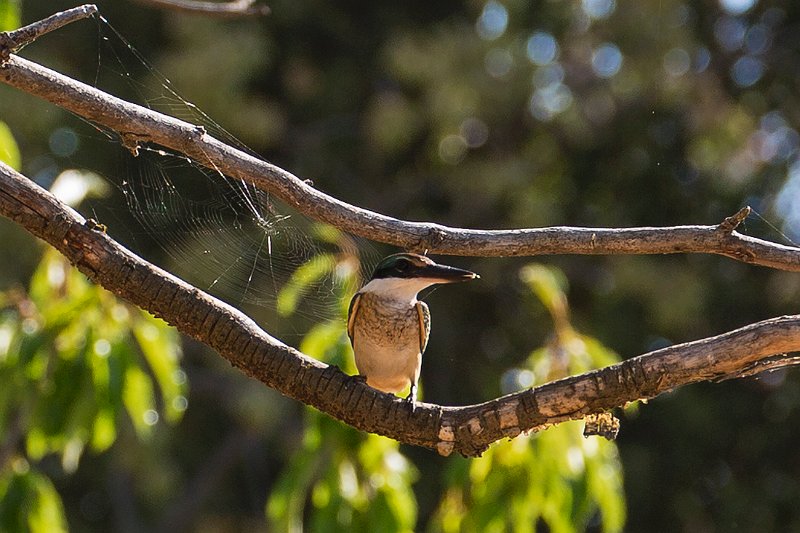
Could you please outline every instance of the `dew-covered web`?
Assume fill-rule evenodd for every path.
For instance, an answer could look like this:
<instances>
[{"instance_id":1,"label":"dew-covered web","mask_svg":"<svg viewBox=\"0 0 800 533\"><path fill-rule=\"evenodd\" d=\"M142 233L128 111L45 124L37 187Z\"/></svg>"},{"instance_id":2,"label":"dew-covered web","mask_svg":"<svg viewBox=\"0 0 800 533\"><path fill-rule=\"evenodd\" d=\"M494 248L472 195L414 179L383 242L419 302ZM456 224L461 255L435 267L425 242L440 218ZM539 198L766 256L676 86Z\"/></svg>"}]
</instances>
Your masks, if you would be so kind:
<instances>
[{"instance_id":1,"label":"dew-covered web","mask_svg":"<svg viewBox=\"0 0 800 533\"><path fill-rule=\"evenodd\" d=\"M114 180L142 233L153 239L169 258L166 268L178 276L234 305L253 304L289 329L275 332L283 336L301 335L309 325L324 319L343 318L348 299L377 261L376 251L367 242L305 218L253 184L234 179L160 146L139 144L137 157L126 151L124 177ZM141 105L205 128L208 134L253 156L259 157L190 102L180 96L168 79L160 73L102 16L98 16L99 43L97 85L110 76L110 84L119 85L121 79ZM303 323L281 319L289 316L305 319ZM117 134L107 133L122 148Z\"/></svg>"}]
</instances>

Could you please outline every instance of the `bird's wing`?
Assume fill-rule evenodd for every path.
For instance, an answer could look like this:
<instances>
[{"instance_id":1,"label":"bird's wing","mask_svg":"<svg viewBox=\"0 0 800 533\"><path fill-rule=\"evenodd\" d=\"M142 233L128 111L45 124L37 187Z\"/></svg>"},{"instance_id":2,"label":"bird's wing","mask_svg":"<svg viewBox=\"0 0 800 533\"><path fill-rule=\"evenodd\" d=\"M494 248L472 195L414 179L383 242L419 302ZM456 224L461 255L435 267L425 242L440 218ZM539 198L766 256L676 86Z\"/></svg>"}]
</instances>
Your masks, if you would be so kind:
<instances>
[{"instance_id":1,"label":"bird's wing","mask_svg":"<svg viewBox=\"0 0 800 533\"><path fill-rule=\"evenodd\" d=\"M361 293L356 293L351 300L349 305L347 325L347 332L352 345L354 336L354 331L355 317L358 310L359 304L361 297Z\"/></svg>"},{"instance_id":2,"label":"bird's wing","mask_svg":"<svg viewBox=\"0 0 800 533\"><path fill-rule=\"evenodd\" d=\"M420 332L420 353L424 352L427 345L430 332L431 324L430 314L428 306L423 302L416 302L416 308L419 320Z\"/></svg>"}]
</instances>

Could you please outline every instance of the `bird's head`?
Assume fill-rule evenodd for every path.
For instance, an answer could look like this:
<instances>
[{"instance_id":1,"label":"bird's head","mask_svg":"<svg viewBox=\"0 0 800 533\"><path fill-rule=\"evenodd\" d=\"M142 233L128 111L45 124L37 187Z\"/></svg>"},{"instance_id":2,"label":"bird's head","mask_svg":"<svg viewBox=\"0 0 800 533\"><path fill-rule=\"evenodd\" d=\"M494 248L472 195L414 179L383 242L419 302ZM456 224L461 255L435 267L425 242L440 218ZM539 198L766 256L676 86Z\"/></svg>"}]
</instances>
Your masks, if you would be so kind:
<instances>
[{"instance_id":1,"label":"bird's head","mask_svg":"<svg viewBox=\"0 0 800 533\"><path fill-rule=\"evenodd\" d=\"M416 294L421 290L433 284L444 284L471 280L480 277L475 273L470 271L436 263L428 257L412 253L397 253L384 258L377 266L369 282L361 291L380 293L393 296L399 299L416 298Z\"/></svg>"},{"instance_id":2,"label":"bird's head","mask_svg":"<svg viewBox=\"0 0 800 533\"><path fill-rule=\"evenodd\" d=\"M450 283L471 280L480 276L470 271L436 263L428 257L412 253L397 253L384 258L377 266L370 280L391 278L428 280L431 284L438 283Z\"/></svg>"}]
</instances>

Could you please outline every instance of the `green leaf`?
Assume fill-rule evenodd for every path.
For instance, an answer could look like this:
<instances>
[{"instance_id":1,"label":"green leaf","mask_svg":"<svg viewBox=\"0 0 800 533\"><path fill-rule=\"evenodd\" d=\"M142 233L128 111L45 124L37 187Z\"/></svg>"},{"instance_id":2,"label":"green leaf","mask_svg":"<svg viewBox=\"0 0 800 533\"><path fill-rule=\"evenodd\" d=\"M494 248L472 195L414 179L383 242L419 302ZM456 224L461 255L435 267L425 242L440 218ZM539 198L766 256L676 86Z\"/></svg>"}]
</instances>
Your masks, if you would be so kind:
<instances>
[{"instance_id":1,"label":"green leaf","mask_svg":"<svg viewBox=\"0 0 800 533\"><path fill-rule=\"evenodd\" d=\"M4 162L8 165L17 170L21 170L21 153L9 127L4 122L0 121L0 161ZM0 28L3 28L3 0L0 0Z\"/></svg>"},{"instance_id":2,"label":"green leaf","mask_svg":"<svg viewBox=\"0 0 800 533\"><path fill-rule=\"evenodd\" d=\"M302 531L303 515L303 508L309 488L322 460L323 456L317 453L313 444L314 438L310 441L306 435L306 448L296 453L291 462L291 467L284 470L275 485L267 501L267 516L276 531L285 531L289 532Z\"/></svg>"},{"instance_id":3,"label":"green leaf","mask_svg":"<svg viewBox=\"0 0 800 533\"><path fill-rule=\"evenodd\" d=\"M339 244L344 236L341 231L335 227L328 224L316 223L312 227L312 235L321 241L331 244Z\"/></svg>"},{"instance_id":4,"label":"green leaf","mask_svg":"<svg viewBox=\"0 0 800 533\"><path fill-rule=\"evenodd\" d=\"M160 393L164 401L164 412L167 422L173 422L179 420L185 408L185 397L186 391L185 380L179 379L180 371L179 363L181 355L180 340L176 331L164 321L156 318L141 310L133 325L132 330L144 357L158 384Z\"/></svg>"},{"instance_id":5,"label":"green leaf","mask_svg":"<svg viewBox=\"0 0 800 533\"><path fill-rule=\"evenodd\" d=\"M80 324L87 314L96 313L99 302L97 298L102 289L90 284L86 277L76 269L70 266L69 262L55 250L48 248L44 254L31 279L28 295L36 306L43 318L47 327L53 330L58 330L67 326Z\"/></svg>"},{"instance_id":6,"label":"green leaf","mask_svg":"<svg viewBox=\"0 0 800 533\"><path fill-rule=\"evenodd\" d=\"M60 200L70 206L77 208L85 199L92 198L103 198L108 197L111 192L111 187L106 180L97 174L89 171L72 169L68 169L60 173L56 178L50 187L50 192Z\"/></svg>"},{"instance_id":7,"label":"green leaf","mask_svg":"<svg viewBox=\"0 0 800 533\"><path fill-rule=\"evenodd\" d=\"M112 445L117 436L115 414L113 410L107 408L99 411L95 418L92 430L91 446L94 450L99 452L104 451Z\"/></svg>"},{"instance_id":8,"label":"green leaf","mask_svg":"<svg viewBox=\"0 0 800 533\"><path fill-rule=\"evenodd\" d=\"M94 324L93 333L86 338L92 343L88 358L90 362L93 389L92 402L95 408L92 419L89 424L90 444L95 451L104 451L116 440L116 414L123 409L122 390L122 373L128 360L132 359L130 350L124 332L120 330L108 314L102 313Z\"/></svg>"},{"instance_id":9,"label":"green leaf","mask_svg":"<svg viewBox=\"0 0 800 533\"><path fill-rule=\"evenodd\" d=\"M45 378L28 422L30 430L28 434L28 452L30 456L37 458L41 457L42 452L48 453L63 449L69 439L77 432L87 434L96 410L94 406L90 375L86 367L84 356L77 356L69 360L50 358L52 365L49 377ZM41 354L43 358L47 355Z\"/></svg>"},{"instance_id":10,"label":"green leaf","mask_svg":"<svg viewBox=\"0 0 800 533\"><path fill-rule=\"evenodd\" d=\"M21 24L20 17L20 0L0 0L0 31L9 31L19 28ZM1 154L0 159L2 159Z\"/></svg>"},{"instance_id":11,"label":"green leaf","mask_svg":"<svg viewBox=\"0 0 800 533\"><path fill-rule=\"evenodd\" d=\"M31 468L24 459L16 458L11 467L0 479L0 531L28 531L32 533L58 533L67 531L63 505L58 494L49 479Z\"/></svg>"},{"instance_id":12,"label":"green leaf","mask_svg":"<svg viewBox=\"0 0 800 533\"><path fill-rule=\"evenodd\" d=\"M302 352L318 359L338 366L347 372L355 372L354 364L349 343L346 336L344 322L330 321L314 326L304 337L299 347Z\"/></svg>"},{"instance_id":13,"label":"green leaf","mask_svg":"<svg viewBox=\"0 0 800 533\"><path fill-rule=\"evenodd\" d=\"M566 298L564 291L567 286L567 281L563 274L560 270L547 266L539 264L531 264L522 268L520 272L520 277L529 287L553 316L561 315L566 309Z\"/></svg>"},{"instance_id":14,"label":"green leaf","mask_svg":"<svg viewBox=\"0 0 800 533\"><path fill-rule=\"evenodd\" d=\"M126 368L124 380L123 401L137 433L140 438L146 438L150 436L155 419L155 401L153 384L149 376L137 366L131 365Z\"/></svg>"},{"instance_id":15,"label":"green leaf","mask_svg":"<svg viewBox=\"0 0 800 533\"><path fill-rule=\"evenodd\" d=\"M309 291L313 284L319 281L332 271L336 263L335 257L330 254L322 253L314 256L295 270L290 278L278 293L276 306L278 313L282 316L289 316L293 314L304 295Z\"/></svg>"},{"instance_id":16,"label":"green leaf","mask_svg":"<svg viewBox=\"0 0 800 533\"><path fill-rule=\"evenodd\" d=\"M63 506L59 496L49 479L44 476L32 473L33 481L34 497L35 503L28 516L28 522L32 533L51 533L66 532L67 530Z\"/></svg>"}]
</instances>

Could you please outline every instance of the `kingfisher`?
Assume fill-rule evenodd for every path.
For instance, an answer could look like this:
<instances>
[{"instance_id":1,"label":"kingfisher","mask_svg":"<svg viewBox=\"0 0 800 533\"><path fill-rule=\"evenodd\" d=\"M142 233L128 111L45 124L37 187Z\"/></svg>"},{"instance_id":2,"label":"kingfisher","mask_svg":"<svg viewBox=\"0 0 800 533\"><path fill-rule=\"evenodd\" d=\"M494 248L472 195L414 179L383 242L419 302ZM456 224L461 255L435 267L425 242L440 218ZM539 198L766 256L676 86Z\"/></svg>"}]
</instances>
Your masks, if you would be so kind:
<instances>
[{"instance_id":1,"label":"kingfisher","mask_svg":"<svg viewBox=\"0 0 800 533\"><path fill-rule=\"evenodd\" d=\"M353 349L357 369L368 385L384 392L397 393L410 386L410 392L407 398L413 411L415 405L423 352L427 346L431 324L429 307L423 302L417 300L418 293L429 286L471 280L479 277L476 273L449 266L438 264L426 256L412 253L398 253L384 258L377 266L371 278L352 298L348 313L347 330Z\"/></svg>"}]
</instances>

